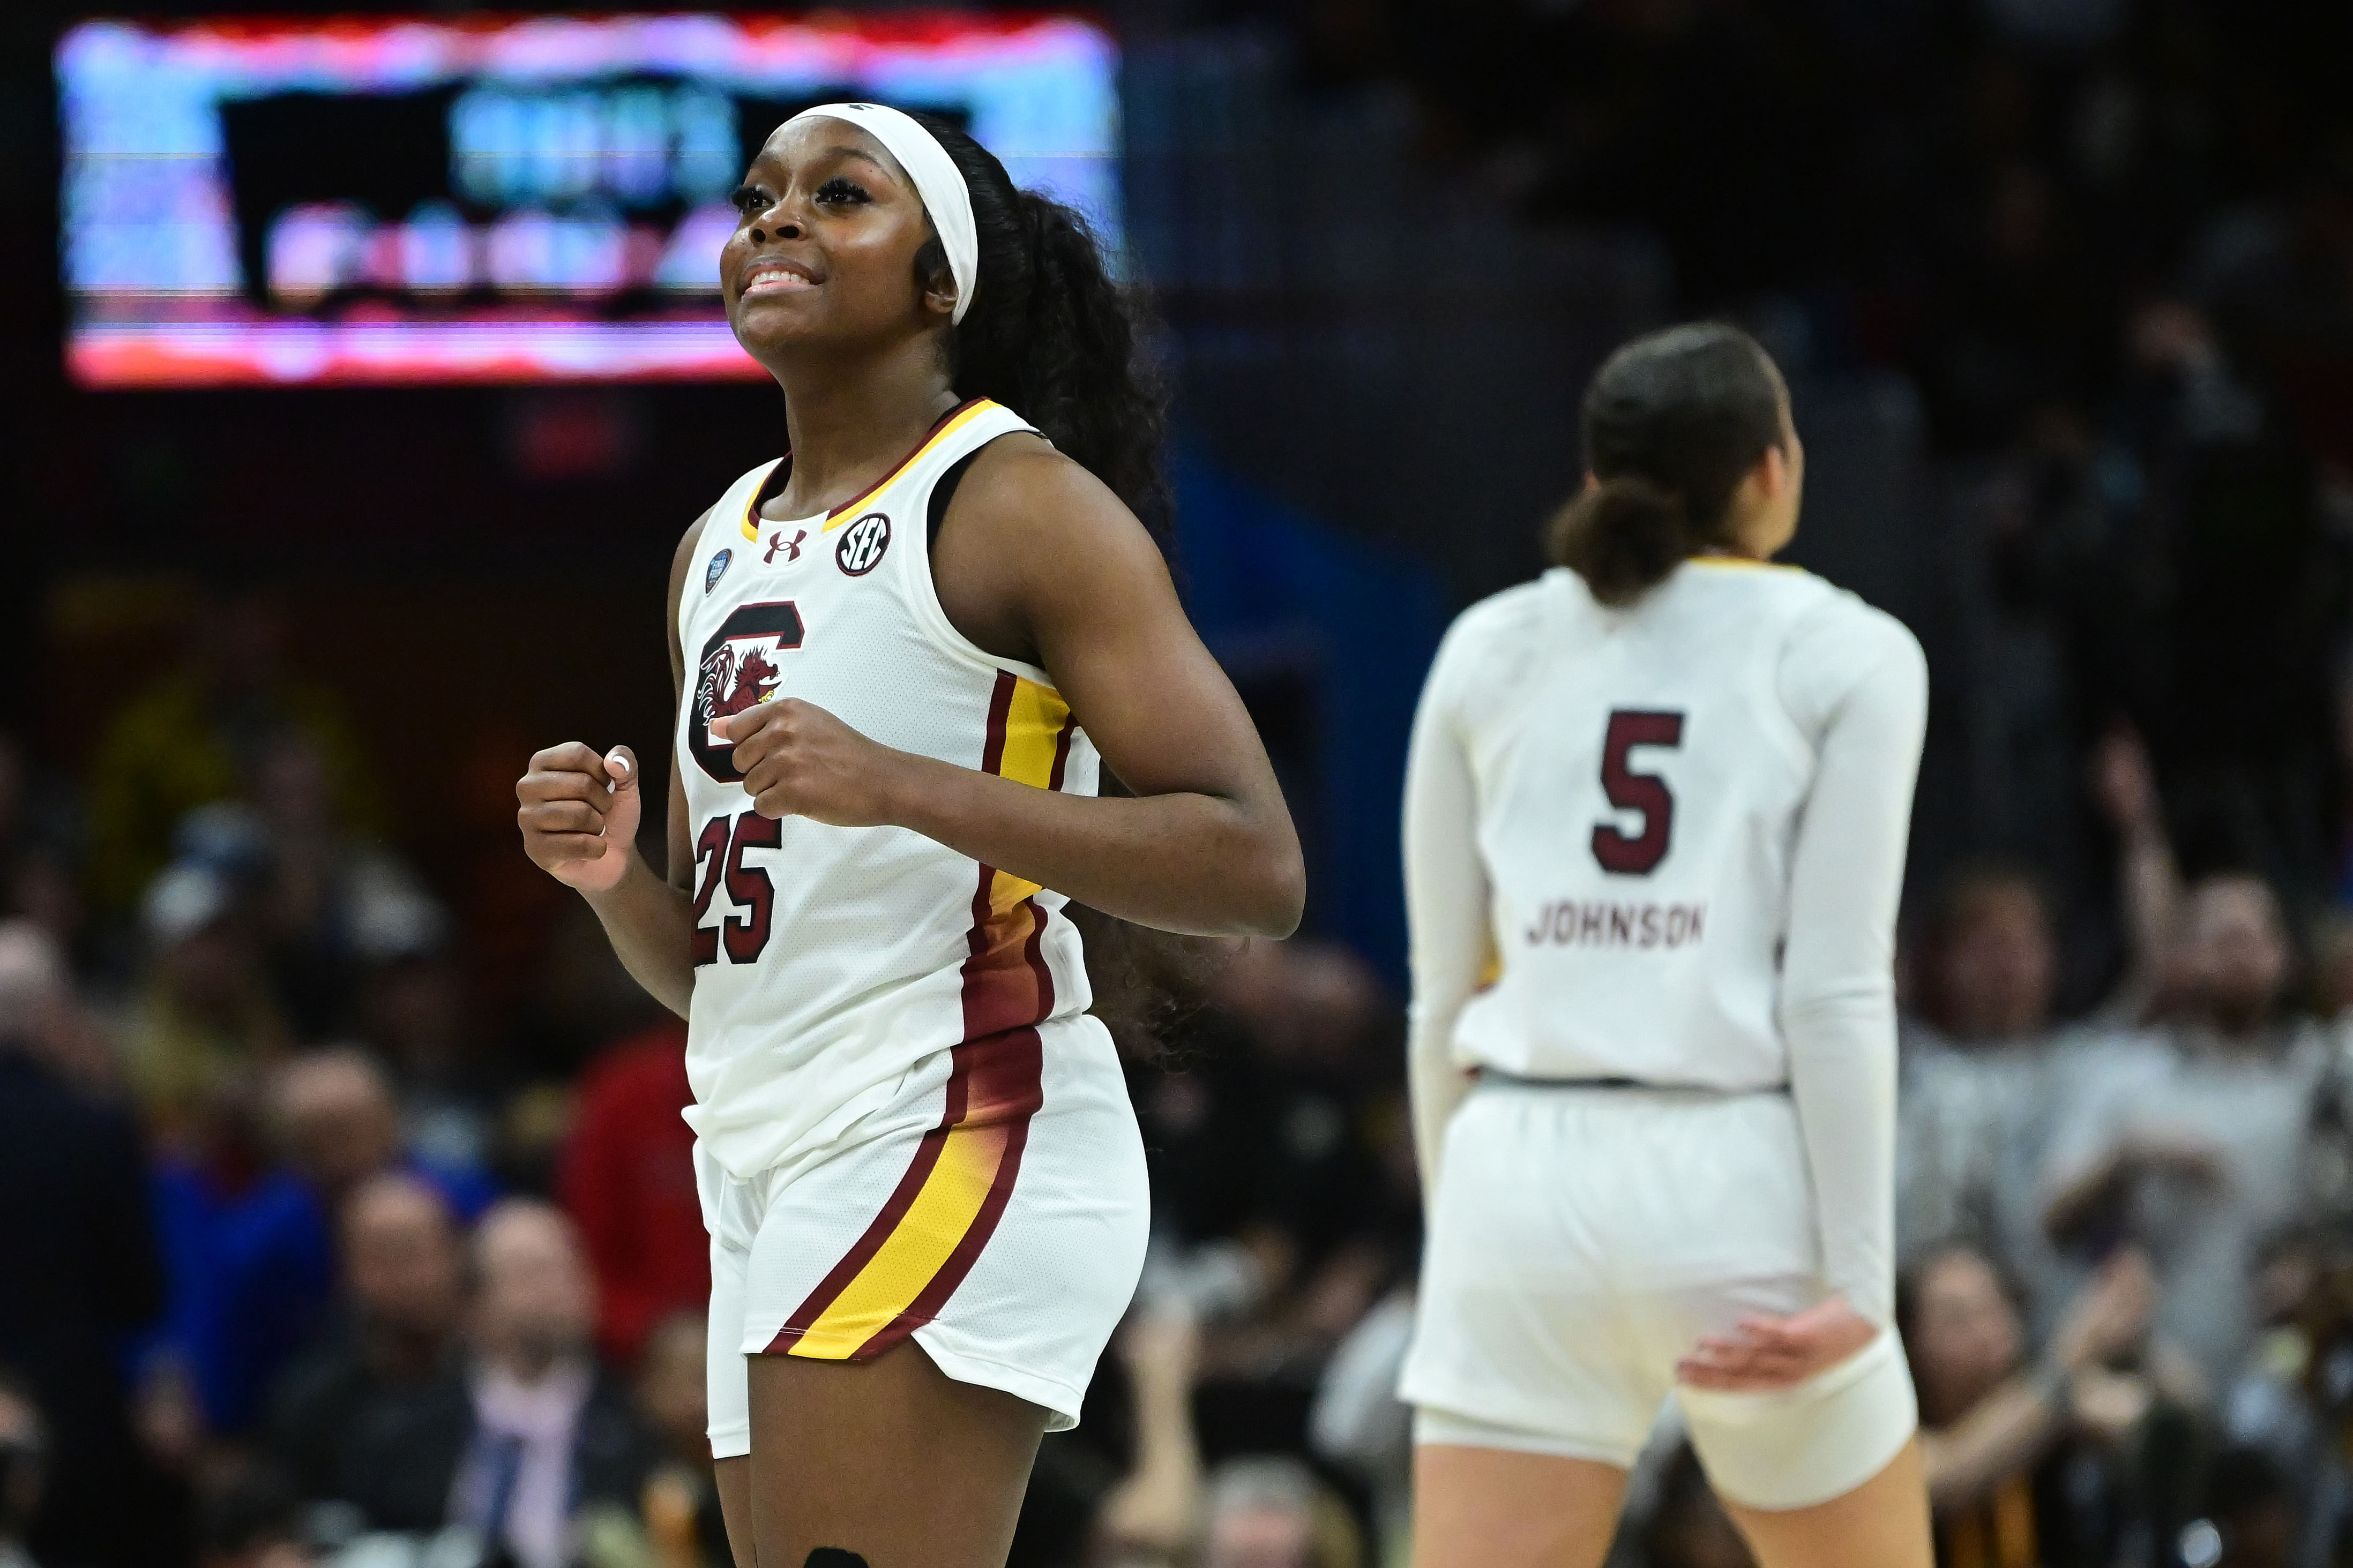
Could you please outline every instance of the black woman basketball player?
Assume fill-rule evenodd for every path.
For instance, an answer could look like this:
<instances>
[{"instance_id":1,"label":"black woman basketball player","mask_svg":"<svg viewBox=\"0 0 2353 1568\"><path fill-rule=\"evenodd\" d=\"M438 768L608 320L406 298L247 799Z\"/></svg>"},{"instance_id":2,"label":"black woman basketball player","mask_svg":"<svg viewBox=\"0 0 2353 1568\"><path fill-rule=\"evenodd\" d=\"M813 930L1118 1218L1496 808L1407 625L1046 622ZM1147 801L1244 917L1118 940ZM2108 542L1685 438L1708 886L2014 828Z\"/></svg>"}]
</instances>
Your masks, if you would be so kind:
<instances>
[{"instance_id":1,"label":"black woman basketball player","mask_svg":"<svg viewBox=\"0 0 2353 1568\"><path fill-rule=\"evenodd\" d=\"M688 1022L699 1173L712 1240L711 1435L738 1568L991 1568L1003 1563L1039 1434L1074 1424L1091 1370L1134 1291L1148 1217L1142 1147L1108 1035L1094 1018L1068 899L1141 924L1191 933L1288 933L1303 905L1302 855L1266 756L1242 705L1185 619L1145 519L1159 517L1158 408L1138 384L1124 302L1074 215L1011 184L998 161L952 126L870 104L807 110L771 135L735 197L742 217L721 261L734 333L784 389L789 455L745 473L683 537L670 574L672 667L680 698L665 879L633 851L643 781L630 750L565 744L537 753L518 790L532 858L586 895L633 974ZM1098 798L1105 767L1130 794Z\"/></svg>"}]
</instances>

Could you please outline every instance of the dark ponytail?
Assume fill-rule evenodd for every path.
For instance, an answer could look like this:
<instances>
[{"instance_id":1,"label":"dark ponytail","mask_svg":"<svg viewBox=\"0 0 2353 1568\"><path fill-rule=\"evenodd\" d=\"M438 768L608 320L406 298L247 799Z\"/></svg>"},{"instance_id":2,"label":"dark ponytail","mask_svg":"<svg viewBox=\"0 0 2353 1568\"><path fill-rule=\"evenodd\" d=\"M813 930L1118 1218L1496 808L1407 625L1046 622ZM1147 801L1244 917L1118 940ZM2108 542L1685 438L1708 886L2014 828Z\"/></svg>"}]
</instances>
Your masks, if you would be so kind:
<instances>
[{"instance_id":1,"label":"dark ponytail","mask_svg":"<svg viewBox=\"0 0 2353 1568\"><path fill-rule=\"evenodd\" d=\"M1097 240L1080 213L1033 192L1017 190L999 159L951 122L917 113L965 176L978 237L978 276L972 307L951 334L952 383L958 395L997 401L1034 424L1058 449L1099 478L1156 536L1165 538L1172 510L1161 458L1166 427L1165 396L1137 349L1139 305L1106 271ZM917 255L918 282L928 283L946 268L944 251L935 238Z\"/></svg>"},{"instance_id":2,"label":"dark ponytail","mask_svg":"<svg viewBox=\"0 0 2353 1568\"><path fill-rule=\"evenodd\" d=\"M1728 542L1733 495L1768 449L1783 447L1786 429L1786 394L1779 374L1760 344L1735 326L1697 322L1651 333L1620 347L1597 373L1583 402L1582 421L1588 468L1596 482L1566 506L1552 524L1549 550L1555 561L1577 572L1598 601L1617 606L1633 603L1692 555Z\"/></svg>"}]
</instances>

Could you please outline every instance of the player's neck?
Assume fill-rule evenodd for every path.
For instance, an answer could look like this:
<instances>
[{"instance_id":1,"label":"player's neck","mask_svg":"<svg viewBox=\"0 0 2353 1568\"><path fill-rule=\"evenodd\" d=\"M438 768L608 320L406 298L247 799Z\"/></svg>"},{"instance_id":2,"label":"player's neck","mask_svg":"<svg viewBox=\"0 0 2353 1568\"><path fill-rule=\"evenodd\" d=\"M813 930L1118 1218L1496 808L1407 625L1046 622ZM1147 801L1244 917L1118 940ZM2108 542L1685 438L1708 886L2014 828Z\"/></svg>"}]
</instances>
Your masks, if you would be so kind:
<instances>
[{"instance_id":1,"label":"player's neck","mask_svg":"<svg viewBox=\"0 0 2353 1568\"><path fill-rule=\"evenodd\" d=\"M926 337L895 345L881 357L796 364L775 373L786 395L787 437L793 468L783 491L767 510L775 516L810 516L845 503L886 476L957 401L943 370L935 343Z\"/></svg>"}]
</instances>

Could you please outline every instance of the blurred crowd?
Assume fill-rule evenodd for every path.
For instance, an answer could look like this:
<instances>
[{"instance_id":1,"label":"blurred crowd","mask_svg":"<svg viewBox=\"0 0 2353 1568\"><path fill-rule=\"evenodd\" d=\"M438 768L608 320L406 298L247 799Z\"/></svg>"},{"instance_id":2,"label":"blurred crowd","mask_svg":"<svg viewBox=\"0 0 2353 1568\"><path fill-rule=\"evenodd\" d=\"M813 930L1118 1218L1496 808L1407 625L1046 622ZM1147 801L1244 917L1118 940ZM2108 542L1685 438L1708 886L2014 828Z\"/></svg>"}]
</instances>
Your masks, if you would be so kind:
<instances>
[{"instance_id":1,"label":"blurred crowd","mask_svg":"<svg viewBox=\"0 0 2353 1568\"><path fill-rule=\"evenodd\" d=\"M683 1026L631 996L596 929L560 899L534 938L495 944L545 973L495 991L469 980L468 932L512 910L505 895L438 892L381 831L352 716L280 670L265 596L215 602L177 672L119 710L82 786L9 739L0 751L0 1553L10 1568L725 1567L702 1420L705 1249L684 1122ZM2149 748L2121 725L2097 742L2082 788L2105 845L2123 952L2094 1005L2062 1015L2066 957L2052 886L2036 867L1972 860L1915 905L1904 946L1899 1161L1900 1324L1919 1386L1942 1551L1950 1568L2318 1568L2353 1559L2353 918L2292 902L2254 866L2183 864ZM1327 942L1172 943L1112 929L1094 955L1152 1163L1156 1235L1133 1312L1104 1359L1080 1429L1046 1440L1016 1545L1017 1564L1352 1568L1403 1561L1411 1424L1392 1389L1411 1323L1420 1215L1403 1090L1400 1000L1360 957ZM1623 1568L1733 1568L1746 1559L1668 1418L1643 1465L1620 1552Z\"/></svg>"},{"instance_id":2,"label":"blurred crowd","mask_svg":"<svg viewBox=\"0 0 2353 1568\"><path fill-rule=\"evenodd\" d=\"M237 589L206 602L169 676L118 708L80 778L0 732L0 1563L9 1568L722 1568L728 1563L703 1433L707 1250L690 1158L683 1026L633 992L591 917L562 889L533 901L500 869L544 881L507 842L471 847L456 875L432 875L385 824L387 784L343 700L290 672L270 595ZM1160 1231L1133 1321L1105 1362L1082 1429L1047 1443L1016 1556L1020 1563L1367 1562L1398 1508L1405 1417L1388 1392L1405 1321L1419 1227L1396 1003L1360 957L1313 942L1198 951L1107 931L1100 966L1151 1148Z\"/></svg>"},{"instance_id":3,"label":"blurred crowd","mask_svg":"<svg viewBox=\"0 0 2353 1568\"><path fill-rule=\"evenodd\" d=\"M1924 802L1978 847L2030 861L2050 877L2066 930L2064 1005L2090 1006L2122 945L2104 903L2106 850L2079 787L2097 739L2120 718L2145 738L2185 858L2257 868L2305 915L2345 883L2345 644L2353 597L2353 8L2286 0L1204 0L1205 9L1282 25L1294 36L1303 93L1383 93L1412 117L1433 188L1475 186L1535 226L1624 226L1661 242L1681 314L1730 313L1755 329L1790 373L1803 418L1810 392L1876 388L1855 420L1929 463L1880 502L1920 510L1888 584L1929 649L1938 698Z\"/></svg>"}]
</instances>

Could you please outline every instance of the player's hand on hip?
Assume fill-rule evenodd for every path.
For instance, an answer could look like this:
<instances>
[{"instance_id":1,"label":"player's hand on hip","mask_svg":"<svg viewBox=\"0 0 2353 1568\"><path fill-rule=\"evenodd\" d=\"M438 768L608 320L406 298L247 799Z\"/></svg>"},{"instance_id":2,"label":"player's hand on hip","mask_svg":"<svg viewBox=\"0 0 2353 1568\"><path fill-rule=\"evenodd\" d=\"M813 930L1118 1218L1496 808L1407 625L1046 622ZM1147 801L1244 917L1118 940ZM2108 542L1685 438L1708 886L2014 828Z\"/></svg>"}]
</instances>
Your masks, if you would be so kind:
<instances>
[{"instance_id":1,"label":"player's hand on hip","mask_svg":"<svg viewBox=\"0 0 2353 1568\"><path fill-rule=\"evenodd\" d=\"M770 817L797 816L837 826L856 826L882 825L893 821L890 802L906 756L867 738L826 710L799 699L781 698L729 715L712 726L715 734L733 744L732 761L758 813Z\"/></svg>"},{"instance_id":2,"label":"player's hand on hip","mask_svg":"<svg viewBox=\"0 0 2353 1568\"><path fill-rule=\"evenodd\" d=\"M576 742L536 752L517 787L519 825L530 859L561 881L586 892L603 891L617 885L628 868L641 816L639 768L631 749L618 745L602 755Z\"/></svg>"},{"instance_id":3,"label":"player's hand on hip","mask_svg":"<svg viewBox=\"0 0 2353 1568\"><path fill-rule=\"evenodd\" d=\"M1704 1336L1677 1366L1678 1381L1697 1389L1730 1392L1755 1392L1788 1388L1833 1367L1866 1348L1883 1331L1853 1310L1841 1296L1835 1295L1811 1308L1788 1317L1761 1314L1744 1318L1733 1334Z\"/></svg>"}]
</instances>

